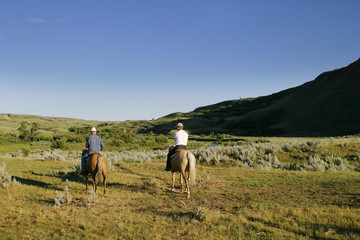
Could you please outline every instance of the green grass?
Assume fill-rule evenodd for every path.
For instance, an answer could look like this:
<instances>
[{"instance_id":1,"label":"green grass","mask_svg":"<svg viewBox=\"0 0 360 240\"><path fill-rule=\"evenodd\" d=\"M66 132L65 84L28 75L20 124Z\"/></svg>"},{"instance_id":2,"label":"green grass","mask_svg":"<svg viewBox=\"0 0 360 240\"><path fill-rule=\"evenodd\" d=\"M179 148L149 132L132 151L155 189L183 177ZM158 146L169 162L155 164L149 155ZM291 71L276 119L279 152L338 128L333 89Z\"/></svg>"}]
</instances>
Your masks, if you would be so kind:
<instances>
[{"instance_id":1,"label":"green grass","mask_svg":"<svg viewBox=\"0 0 360 240\"><path fill-rule=\"evenodd\" d=\"M0 187L0 196L2 200L2 206L0 210L0 237L7 239L175 239L335 239L360 239L360 176L359 172L335 173L280 171L268 171L252 170L233 167L219 167L197 166L197 186L191 187L191 198L187 199L184 193L170 191L171 174L163 170L165 162L158 160L147 163L123 163L115 165L109 176L108 192L106 198L102 193L103 187L99 188L98 197L92 198L86 190L81 177L73 173L62 174L73 167L73 163L69 161L58 162L15 159L0 159L0 163L4 161L7 165L6 171L23 183L21 186L12 185L5 189ZM54 207L55 190L63 191L66 184L74 200L57 208Z\"/></svg>"},{"instance_id":2,"label":"green grass","mask_svg":"<svg viewBox=\"0 0 360 240\"><path fill-rule=\"evenodd\" d=\"M24 143L26 142L22 143L12 143L0 144L0 154L13 153L19 151L17 150L25 149L32 150L30 151L37 150L44 150L50 148L47 146L33 146L28 143Z\"/></svg>"}]
</instances>

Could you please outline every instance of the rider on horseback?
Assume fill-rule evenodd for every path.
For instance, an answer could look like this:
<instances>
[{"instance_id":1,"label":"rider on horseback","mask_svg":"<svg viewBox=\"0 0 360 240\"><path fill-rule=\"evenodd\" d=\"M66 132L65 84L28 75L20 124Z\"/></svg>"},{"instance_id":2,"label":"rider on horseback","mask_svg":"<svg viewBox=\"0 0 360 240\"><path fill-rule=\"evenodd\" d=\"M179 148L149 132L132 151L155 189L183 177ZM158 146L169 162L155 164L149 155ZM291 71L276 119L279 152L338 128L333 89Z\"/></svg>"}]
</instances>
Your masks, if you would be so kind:
<instances>
[{"instance_id":1,"label":"rider on horseback","mask_svg":"<svg viewBox=\"0 0 360 240\"><path fill-rule=\"evenodd\" d=\"M83 176L86 172L86 161L89 156L94 153L99 153L99 155L104 148L104 144L102 140L96 133L97 132L95 127L92 127L91 130L91 135L87 137L85 146L88 150L87 153L84 154L81 160L81 174L83 174Z\"/></svg>"},{"instance_id":2,"label":"rider on horseback","mask_svg":"<svg viewBox=\"0 0 360 240\"><path fill-rule=\"evenodd\" d=\"M171 156L181 149L187 149L188 133L183 130L183 126L184 127L182 123L178 123L176 126L176 127L178 131L176 132L175 133L175 138L174 136L176 146L175 147L173 146L170 147L169 152L167 156L167 164L165 170L166 171L170 171L171 169Z\"/></svg>"}]
</instances>

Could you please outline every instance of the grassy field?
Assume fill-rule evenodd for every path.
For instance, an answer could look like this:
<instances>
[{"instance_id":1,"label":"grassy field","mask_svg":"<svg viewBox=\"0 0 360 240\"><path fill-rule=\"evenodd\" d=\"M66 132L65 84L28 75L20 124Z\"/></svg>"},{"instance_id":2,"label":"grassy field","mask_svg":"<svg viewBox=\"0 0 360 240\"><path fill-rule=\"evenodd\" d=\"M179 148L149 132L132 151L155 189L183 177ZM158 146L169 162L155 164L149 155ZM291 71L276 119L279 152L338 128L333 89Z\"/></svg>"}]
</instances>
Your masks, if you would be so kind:
<instances>
[{"instance_id":1,"label":"grassy field","mask_svg":"<svg viewBox=\"0 0 360 240\"><path fill-rule=\"evenodd\" d=\"M85 190L84 180L72 170L74 163L70 161L39 160L15 158L0 158L0 163L5 162L7 172L18 180L22 185L11 184L6 188L0 187L1 206L0 213L0 239L188 239L360 239L360 172L325 172L262 170L246 169L237 167L197 166L197 183L191 190L192 197L188 200L184 193L170 191L171 174L164 171L164 160L155 160L145 163L120 163L114 164L110 173L107 196L104 196L100 187L97 196ZM69 201L55 206L55 198L60 199L61 192Z\"/></svg>"}]
</instances>

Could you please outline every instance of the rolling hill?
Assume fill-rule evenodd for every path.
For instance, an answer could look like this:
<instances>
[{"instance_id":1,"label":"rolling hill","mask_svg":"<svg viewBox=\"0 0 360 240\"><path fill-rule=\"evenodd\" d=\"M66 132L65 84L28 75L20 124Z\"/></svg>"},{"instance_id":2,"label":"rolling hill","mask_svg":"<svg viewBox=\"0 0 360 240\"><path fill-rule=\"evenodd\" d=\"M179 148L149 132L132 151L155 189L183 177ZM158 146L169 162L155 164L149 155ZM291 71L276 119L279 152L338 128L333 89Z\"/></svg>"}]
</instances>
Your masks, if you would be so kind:
<instances>
[{"instance_id":1,"label":"rolling hill","mask_svg":"<svg viewBox=\"0 0 360 240\"><path fill-rule=\"evenodd\" d=\"M148 131L152 131L158 133L163 133L173 128L174 124L178 121L183 121L186 129L193 133L226 133L236 135L281 136L330 136L354 134L360 133L360 58L358 60L346 67L327 72L321 74L315 79L300 86L289 89L270 95L256 98L232 100L197 108L193 112L185 113L176 113L168 115L160 119L162 123L153 125Z\"/></svg>"},{"instance_id":2,"label":"rolling hill","mask_svg":"<svg viewBox=\"0 0 360 240\"><path fill-rule=\"evenodd\" d=\"M19 128L21 122L26 121L29 123L38 123L40 128L40 133L47 135L51 132L51 136L53 132L61 133L68 132L69 127L77 126L78 127L87 127L96 126L101 122L95 121L91 121L79 119L66 118L56 117L49 117L32 115L14 114L8 114L2 113L0 116L0 133L18 133L17 129Z\"/></svg>"},{"instance_id":3,"label":"rolling hill","mask_svg":"<svg viewBox=\"0 0 360 240\"><path fill-rule=\"evenodd\" d=\"M186 129L195 134L224 133L234 135L263 136L335 136L355 134L360 134L360 59L348 66L321 74L315 79L300 86L281 91L270 95L254 98L231 100L197 108L193 112L183 113L179 112L170 114L155 120L148 121L104 122L65 118L45 117L28 115L6 114L0 114L0 131L5 132L15 132L21 121L38 122L43 130L67 131L69 127L75 126L79 127L102 126L106 128L119 127L132 132L166 134L173 129L177 122L183 122Z\"/></svg>"}]
</instances>

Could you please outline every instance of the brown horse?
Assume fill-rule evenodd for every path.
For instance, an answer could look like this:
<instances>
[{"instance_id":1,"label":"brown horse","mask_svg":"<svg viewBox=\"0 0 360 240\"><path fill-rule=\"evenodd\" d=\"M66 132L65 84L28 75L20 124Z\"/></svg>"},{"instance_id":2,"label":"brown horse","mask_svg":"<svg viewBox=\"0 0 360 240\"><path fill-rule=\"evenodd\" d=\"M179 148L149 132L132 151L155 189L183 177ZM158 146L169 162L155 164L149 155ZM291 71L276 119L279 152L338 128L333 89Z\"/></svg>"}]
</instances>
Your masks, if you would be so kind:
<instances>
[{"instance_id":1,"label":"brown horse","mask_svg":"<svg viewBox=\"0 0 360 240\"><path fill-rule=\"evenodd\" d=\"M104 155L102 155L98 153L92 153L88 158L86 164L86 174L85 172L86 178L86 190L88 190L88 174L92 174L92 179L93 187L96 194L98 183L102 183L103 181L104 187L104 195L106 194L106 190L107 170L107 161ZM82 157L87 151L88 150L83 150Z\"/></svg>"},{"instance_id":2,"label":"brown horse","mask_svg":"<svg viewBox=\"0 0 360 240\"><path fill-rule=\"evenodd\" d=\"M175 178L175 172L180 172L180 176L181 190L183 189L183 179L185 182L185 193L187 193L187 198L190 198L190 190L189 186L191 182L191 185L195 184L196 173L195 164L196 166L196 161L195 157L190 151L186 150L181 150L175 154L171 157L171 161L172 183L172 191L174 190ZM188 176L186 179L186 172L188 172Z\"/></svg>"}]
</instances>

